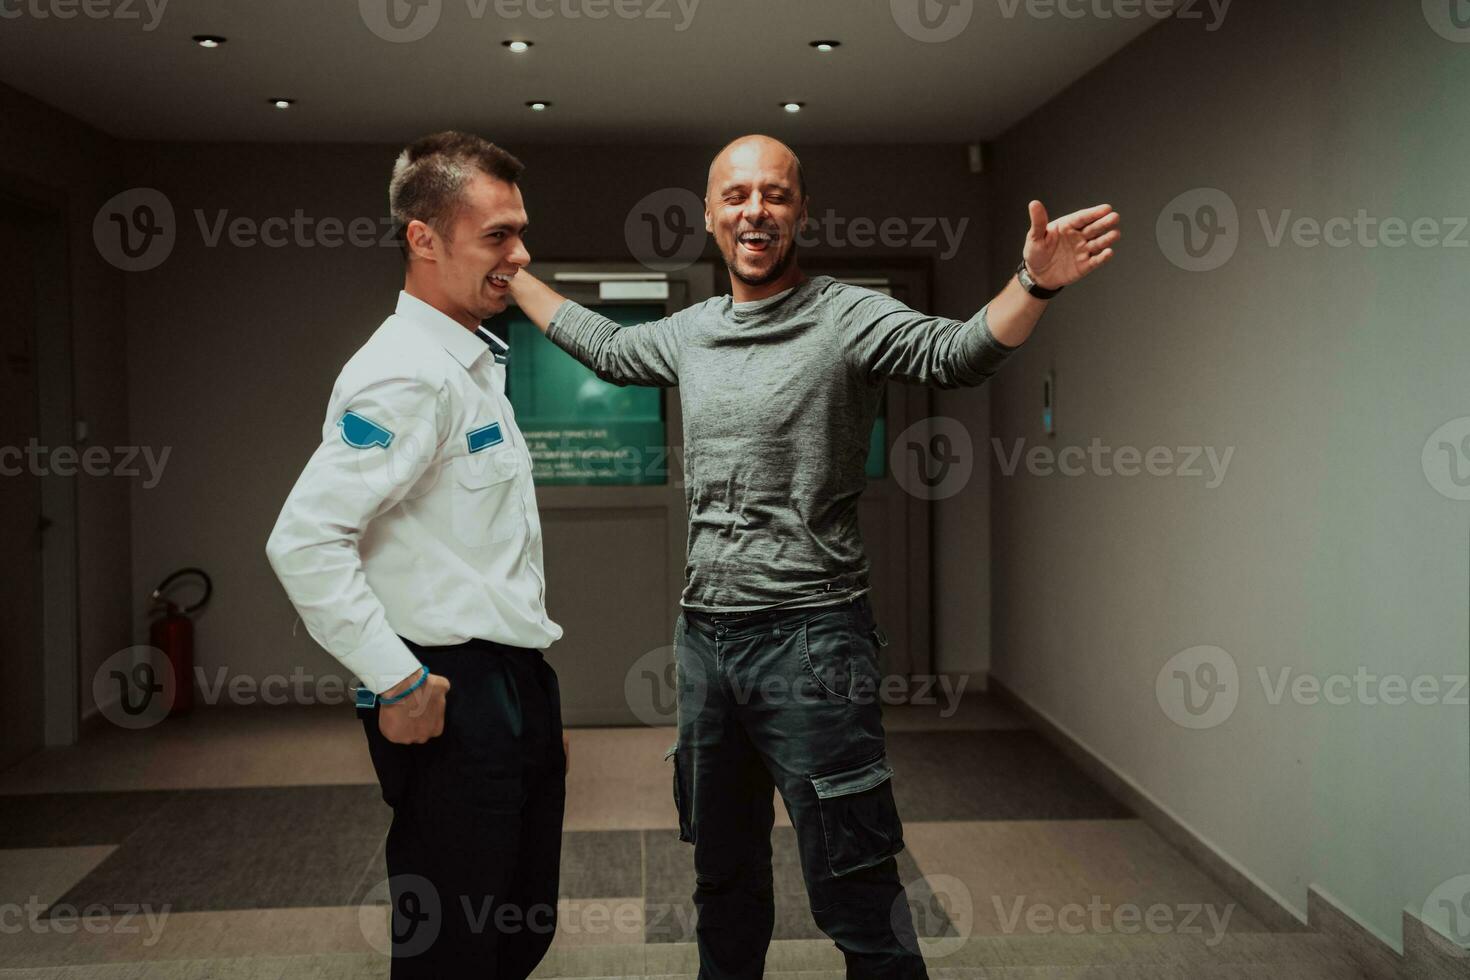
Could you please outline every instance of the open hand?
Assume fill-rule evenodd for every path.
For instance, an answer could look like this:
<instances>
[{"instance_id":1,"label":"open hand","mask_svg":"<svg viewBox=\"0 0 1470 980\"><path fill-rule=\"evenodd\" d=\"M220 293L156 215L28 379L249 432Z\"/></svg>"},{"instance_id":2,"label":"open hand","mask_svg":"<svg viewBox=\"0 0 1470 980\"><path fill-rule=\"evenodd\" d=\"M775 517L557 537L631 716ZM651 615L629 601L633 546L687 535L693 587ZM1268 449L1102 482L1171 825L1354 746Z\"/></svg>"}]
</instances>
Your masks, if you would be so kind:
<instances>
[{"instance_id":1,"label":"open hand","mask_svg":"<svg viewBox=\"0 0 1470 980\"><path fill-rule=\"evenodd\" d=\"M1048 221L1047 211L1040 201L1032 200L1029 205L1031 224L1023 249L1023 256L1032 279L1042 288L1053 289L1072 284L1099 268L1114 256L1112 245L1121 238L1120 216L1109 204L1100 204Z\"/></svg>"}]
</instances>

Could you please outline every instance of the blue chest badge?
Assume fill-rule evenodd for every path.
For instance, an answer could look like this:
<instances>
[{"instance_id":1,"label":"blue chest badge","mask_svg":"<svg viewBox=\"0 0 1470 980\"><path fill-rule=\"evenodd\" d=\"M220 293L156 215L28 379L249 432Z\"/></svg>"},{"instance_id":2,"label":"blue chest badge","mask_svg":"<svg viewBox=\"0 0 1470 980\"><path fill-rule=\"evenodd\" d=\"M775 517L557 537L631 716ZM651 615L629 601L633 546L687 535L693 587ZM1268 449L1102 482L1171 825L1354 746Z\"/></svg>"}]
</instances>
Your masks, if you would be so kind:
<instances>
[{"instance_id":1,"label":"blue chest badge","mask_svg":"<svg viewBox=\"0 0 1470 980\"><path fill-rule=\"evenodd\" d=\"M504 442L500 423L492 423L471 431L467 435L469 453L475 453Z\"/></svg>"},{"instance_id":2,"label":"blue chest badge","mask_svg":"<svg viewBox=\"0 0 1470 980\"><path fill-rule=\"evenodd\" d=\"M347 411L338 423L344 443L354 448L365 449L375 447L388 448L395 436L391 431L354 411Z\"/></svg>"}]
</instances>

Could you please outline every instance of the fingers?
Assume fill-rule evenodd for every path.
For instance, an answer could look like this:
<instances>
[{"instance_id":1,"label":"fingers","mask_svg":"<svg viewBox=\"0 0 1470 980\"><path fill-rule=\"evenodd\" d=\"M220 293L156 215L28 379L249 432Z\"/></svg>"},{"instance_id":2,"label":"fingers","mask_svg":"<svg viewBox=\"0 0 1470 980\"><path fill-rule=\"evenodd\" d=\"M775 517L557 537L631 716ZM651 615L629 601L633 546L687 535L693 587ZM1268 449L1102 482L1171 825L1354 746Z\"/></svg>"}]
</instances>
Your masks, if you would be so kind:
<instances>
[{"instance_id":1,"label":"fingers","mask_svg":"<svg viewBox=\"0 0 1470 980\"><path fill-rule=\"evenodd\" d=\"M1074 212L1059 220L1060 224L1073 229L1083 229L1113 212L1112 206L1108 204L1100 204Z\"/></svg>"},{"instance_id":2,"label":"fingers","mask_svg":"<svg viewBox=\"0 0 1470 980\"><path fill-rule=\"evenodd\" d=\"M1106 248L1114 244L1121 239L1121 231L1117 229L1114 230L1087 241L1086 245L1089 253L1094 255L1099 253Z\"/></svg>"},{"instance_id":3,"label":"fingers","mask_svg":"<svg viewBox=\"0 0 1470 980\"><path fill-rule=\"evenodd\" d=\"M1117 211L1112 211L1082 228L1081 232L1083 236L1090 239L1098 236L1112 229L1117 229L1121 221L1121 216Z\"/></svg>"}]
</instances>

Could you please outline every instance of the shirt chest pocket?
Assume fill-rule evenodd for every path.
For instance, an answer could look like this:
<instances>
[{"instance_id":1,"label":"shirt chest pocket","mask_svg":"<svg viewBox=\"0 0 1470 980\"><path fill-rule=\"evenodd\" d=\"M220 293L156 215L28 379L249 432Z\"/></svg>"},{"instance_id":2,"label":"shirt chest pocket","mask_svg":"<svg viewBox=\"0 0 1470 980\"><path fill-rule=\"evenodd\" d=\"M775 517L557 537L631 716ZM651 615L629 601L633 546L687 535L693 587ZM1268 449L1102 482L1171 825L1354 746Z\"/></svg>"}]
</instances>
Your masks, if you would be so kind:
<instances>
[{"instance_id":1,"label":"shirt chest pocket","mask_svg":"<svg viewBox=\"0 0 1470 980\"><path fill-rule=\"evenodd\" d=\"M450 465L452 479L451 496L453 511L452 529L462 547L476 549L504 543L522 535L527 524L519 482L524 469L523 457L509 445L499 449L477 452L455 458Z\"/></svg>"}]
</instances>

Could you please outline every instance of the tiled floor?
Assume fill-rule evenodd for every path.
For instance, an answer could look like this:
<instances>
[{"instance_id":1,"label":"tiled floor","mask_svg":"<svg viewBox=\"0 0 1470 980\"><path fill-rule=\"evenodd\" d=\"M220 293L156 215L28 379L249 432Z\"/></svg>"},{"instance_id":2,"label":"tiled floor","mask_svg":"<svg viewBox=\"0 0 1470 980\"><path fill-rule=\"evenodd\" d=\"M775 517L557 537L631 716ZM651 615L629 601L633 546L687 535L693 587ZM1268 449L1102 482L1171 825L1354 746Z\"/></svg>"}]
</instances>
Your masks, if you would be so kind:
<instances>
[{"instance_id":1,"label":"tiled floor","mask_svg":"<svg viewBox=\"0 0 1470 980\"><path fill-rule=\"evenodd\" d=\"M134 976L99 963L148 963L147 976L322 976L385 975L386 913L382 841L388 822L351 710L218 710L139 733L105 730L78 749L47 751L0 775L0 903L23 909L27 928L0 932L0 966L0 976ZM895 788L908 846L898 861L918 930L938 956L958 950L955 960L1013 955L987 943L1126 935L1128 915L1167 916L1173 941L1197 935L1219 950L1266 927L1011 714L982 695L969 694L960 711L946 718L895 708L886 715ZM679 973L693 938L693 849L677 840L665 750L674 740L670 729L587 729L573 731L559 929L544 975L616 973L613 947L636 947L644 971ZM773 839L778 947L801 969L831 969L831 949L812 921L796 861L794 835L780 805ZM1166 953L1141 946L1135 955L1154 960ZM261 957L302 957L288 968ZM687 950L658 960L653 949Z\"/></svg>"}]
</instances>

